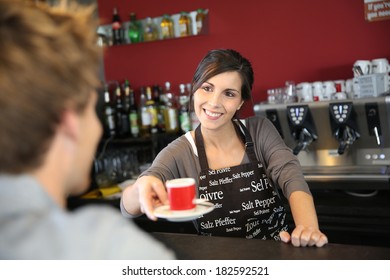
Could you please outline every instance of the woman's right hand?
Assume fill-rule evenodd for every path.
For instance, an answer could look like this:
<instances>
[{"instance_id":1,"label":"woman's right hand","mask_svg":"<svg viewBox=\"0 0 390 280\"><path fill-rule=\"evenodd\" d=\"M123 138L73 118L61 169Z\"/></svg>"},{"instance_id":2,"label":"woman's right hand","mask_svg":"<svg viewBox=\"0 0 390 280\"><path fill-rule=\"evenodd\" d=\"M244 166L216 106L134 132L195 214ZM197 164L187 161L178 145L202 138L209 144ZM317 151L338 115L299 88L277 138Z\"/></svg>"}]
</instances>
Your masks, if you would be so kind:
<instances>
[{"instance_id":1,"label":"woman's right hand","mask_svg":"<svg viewBox=\"0 0 390 280\"><path fill-rule=\"evenodd\" d=\"M167 192L163 182L159 179L153 176L143 176L138 178L133 187L135 187L138 191L138 195L140 207L140 211L145 214L146 214L149 219L156 221L157 217L154 214L154 209L159 206L168 204L169 202Z\"/></svg>"}]
</instances>

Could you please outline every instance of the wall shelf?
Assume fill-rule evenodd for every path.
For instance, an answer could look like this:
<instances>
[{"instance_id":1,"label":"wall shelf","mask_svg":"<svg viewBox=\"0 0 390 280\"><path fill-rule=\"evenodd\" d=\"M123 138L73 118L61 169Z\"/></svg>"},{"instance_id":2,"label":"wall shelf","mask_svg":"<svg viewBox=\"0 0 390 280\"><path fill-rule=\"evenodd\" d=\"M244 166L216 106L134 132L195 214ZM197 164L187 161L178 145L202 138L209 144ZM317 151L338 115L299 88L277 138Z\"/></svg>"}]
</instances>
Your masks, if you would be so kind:
<instances>
[{"instance_id":1,"label":"wall shelf","mask_svg":"<svg viewBox=\"0 0 390 280\"><path fill-rule=\"evenodd\" d=\"M116 47L126 45L134 45L166 41L189 38L197 37L201 35L205 35L209 33L209 10L204 8L205 19L204 17L202 28L198 33L196 23L197 10L188 12L188 14L191 20L191 29L192 34L187 36L180 36L179 30L179 26L178 22L180 15L180 13L170 15L173 21L174 29L174 37L170 38L162 38L162 35L160 25L162 17L156 17L152 18L153 23L158 29L158 39L151 41L143 41L135 43L131 43L128 35L129 21L122 22L122 26L124 31L124 38L125 42L123 44L115 45L112 44L112 28L111 24L100 25L97 30L99 37L99 45L111 47ZM137 20L142 24L142 30L145 26L146 18Z\"/></svg>"}]
</instances>

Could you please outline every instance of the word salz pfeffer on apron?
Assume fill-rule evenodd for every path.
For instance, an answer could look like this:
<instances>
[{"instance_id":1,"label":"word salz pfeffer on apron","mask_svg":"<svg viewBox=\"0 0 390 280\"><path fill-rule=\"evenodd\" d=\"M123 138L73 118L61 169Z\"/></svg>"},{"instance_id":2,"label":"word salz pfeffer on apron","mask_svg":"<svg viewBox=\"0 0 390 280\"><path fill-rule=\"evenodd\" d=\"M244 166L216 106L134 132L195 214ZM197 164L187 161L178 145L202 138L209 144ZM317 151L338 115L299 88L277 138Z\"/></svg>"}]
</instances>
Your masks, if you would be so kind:
<instances>
[{"instance_id":1,"label":"word salz pfeffer on apron","mask_svg":"<svg viewBox=\"0 0 390 280\"><path fill-rule=\"evenodd\" d=\"M197 219L196 224L198 230L200 234L205 235L252 238L280 240L279 235L279 231L287 231L287 226L285 223L285 209L278 192L269 179L266 174L262 163L258 161L254 149L252 139L247 128L239 121L234 121L236 130L245 142L246 150L250 162L246 164L214 170L209 168L205 151L203 139L199 125L195 131L196 143L201 169L198 190L199 198L206 199L214 203L215 207L214 211ZM237 123L240 125L244 135L242 133Z\"/></svg>"}]
</instances>

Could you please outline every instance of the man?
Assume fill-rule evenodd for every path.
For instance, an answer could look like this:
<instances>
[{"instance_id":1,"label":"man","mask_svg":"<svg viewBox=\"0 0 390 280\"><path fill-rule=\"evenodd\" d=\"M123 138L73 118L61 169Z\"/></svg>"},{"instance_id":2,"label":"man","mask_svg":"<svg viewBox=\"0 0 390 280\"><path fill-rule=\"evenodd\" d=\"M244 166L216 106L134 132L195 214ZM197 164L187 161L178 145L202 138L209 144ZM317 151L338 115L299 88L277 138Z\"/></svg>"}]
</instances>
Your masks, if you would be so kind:
<instances>
[{"instance_id":1,"label":"man","mask_svg":"<svg viewBox=\"0 0 390 280\"><path fill-rule=\"evenodd\" d=\"M84 193L89 185L89 175L97 144L102 132L101 126L95 113L96 93L95 88L100 84L97 76L100 54L95 33L97 23L93 16L93 7L83 7L63 2L57 7L50 7L30 1L0 0L0 206L0 259L173 259L174 254L126 219L117 211L108 207L89 206L71 213L66 210L66 197Z\"/></svg>"}]
</instances>

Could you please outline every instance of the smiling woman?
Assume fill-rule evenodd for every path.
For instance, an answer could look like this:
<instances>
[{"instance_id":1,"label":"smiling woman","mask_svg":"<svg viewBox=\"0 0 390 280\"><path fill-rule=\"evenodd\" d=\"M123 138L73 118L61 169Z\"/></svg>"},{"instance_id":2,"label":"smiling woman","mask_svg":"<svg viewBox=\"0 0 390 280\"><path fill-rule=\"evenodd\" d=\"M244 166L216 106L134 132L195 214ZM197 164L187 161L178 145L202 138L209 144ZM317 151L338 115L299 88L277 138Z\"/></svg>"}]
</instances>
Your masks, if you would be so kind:
<instances>
[{"instance_id":1,"label":"smiling woman","mask_svg":"<svg viewBox=\"0 0 390 280\"><path fill-rule=\"evenodd\" d=\"M193 221L198 232L203 235L209 235L281 240L285 242L291 242L295 246L323 246L328 242L326 237L319 229L312 197L304 178L297 159L285 144L272 124L266 118L254 117L243 120L237 120L237 113L246 100L250 100L253 81L253 72L250 62L235 50L220 49L210 51L200 62L193 78L191 99L193 108L200 122L198 127L177 139L160 152L149 169L141 174L135 183L124 190L121 202L122 214L132 217L143 212L152 220L156 220L154 208L169 203L163 182L174 178L191 177L196 179L198 197L206 198L215 205L214 211L199 217ZM286 212L279 193L279 187L289 201L296 227L289 233L285 220Z\"/></svg>"}]
</instances>

